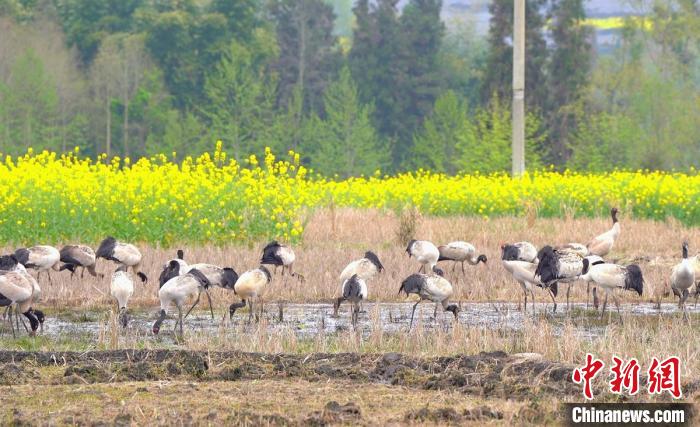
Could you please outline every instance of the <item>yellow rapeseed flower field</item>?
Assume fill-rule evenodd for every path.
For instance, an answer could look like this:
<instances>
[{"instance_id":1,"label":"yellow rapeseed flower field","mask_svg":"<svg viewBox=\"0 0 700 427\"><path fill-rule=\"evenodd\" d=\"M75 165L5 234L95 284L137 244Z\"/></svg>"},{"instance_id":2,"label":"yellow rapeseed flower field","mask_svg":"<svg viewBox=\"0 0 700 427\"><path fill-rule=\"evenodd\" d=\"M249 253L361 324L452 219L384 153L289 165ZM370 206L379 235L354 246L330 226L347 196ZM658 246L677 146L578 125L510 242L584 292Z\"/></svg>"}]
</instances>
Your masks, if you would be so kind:
<instances>
[{"instance_id":1,"label":"yellow rapeseed flower field","mask_svg":"<svg viewBox=\"0 0 700 427\"><path fill-rule=\"evenodd\" d=\"M61 155L51 152L29 153L18 158L6 157L0 165L0 239L6 242L25 243L94 242L107 235L129 240L171 245L177 242L212 243L222 244L271 238L295 241L301 239L305 223L315 208L329 206L400 210L413 205L426 215L520 216L535 208L539 216L560 216L567 212L579 216L605 215L613 204L632 217L658 219L672 216L687 224L700 224L700 178L694 169L685 174L650 171L623 171L601 174L569 172L537 171L513 180L507 174L450 176L422 171L389 176L376 175L336 181L314 175L299 163L299 154L288 152L288 160L279 160L267 149L263 160L251 155L244 164L228 159L218 143L216 152L174 163L165 154L135 161L102 155L95 159L81 157L78 151Z\"/></svg>"}]
</instances>

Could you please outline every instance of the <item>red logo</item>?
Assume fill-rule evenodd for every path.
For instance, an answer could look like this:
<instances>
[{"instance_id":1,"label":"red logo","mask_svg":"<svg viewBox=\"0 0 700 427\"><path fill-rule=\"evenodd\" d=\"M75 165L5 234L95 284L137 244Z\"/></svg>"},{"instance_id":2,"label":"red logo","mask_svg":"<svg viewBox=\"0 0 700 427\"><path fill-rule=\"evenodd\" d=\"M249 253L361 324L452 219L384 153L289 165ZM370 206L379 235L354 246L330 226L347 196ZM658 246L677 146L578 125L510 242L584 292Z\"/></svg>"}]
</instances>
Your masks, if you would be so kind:
<instances>
[{"instance_id":1,"label":"red logo","mask_svg":"<svg viewBox=\"0 0 700 427\"><path fill-rule=\"evenodd\" d=\"M586 365L581 368L577 368L573 371L572 378L574 382L579 384L583 382L584 384L584 389L583 393L586 399L592 399L593 395L591 387L591 382L604 366L604 364L601 360L593 359L593 355L589 354L586 355Z\"/></svg>"},{"instance_id":2,"label":"red logo","mask_svg":"<svg viewBox=\"0 0 700 427\"><path fill-rule=\"evenodd\" d=\"M639 390L639 375L640 367L638 361L633 357L627 364L621 359L613 355L613 361L614 365L610 370L614 378L610 382L610 392L617 394L622 394L622 390L627 389L630 395L635 395Z\"/></svg>"},{"instance_id":3,"label":"red logo","mask_svg":"<svg viewBox=\"0 0 700 427\"><path fill-rule=\"evenodd\" d=\"M680 387L680 361L678 357L670 357L661 362L655 357L654 357L648 370L648 390L649 394L660 394L664 391L668 391L676 399L680 398L682 394Z\"/></svg>"}]
</instances>

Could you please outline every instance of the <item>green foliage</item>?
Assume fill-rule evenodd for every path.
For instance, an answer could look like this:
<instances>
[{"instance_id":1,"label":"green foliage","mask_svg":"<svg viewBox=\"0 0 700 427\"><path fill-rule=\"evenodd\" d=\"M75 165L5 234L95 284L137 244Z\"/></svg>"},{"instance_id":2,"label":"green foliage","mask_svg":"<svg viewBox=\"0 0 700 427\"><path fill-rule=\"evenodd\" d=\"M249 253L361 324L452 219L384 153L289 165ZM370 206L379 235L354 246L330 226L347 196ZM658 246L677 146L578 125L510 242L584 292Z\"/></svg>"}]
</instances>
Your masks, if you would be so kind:
<instances>
[{"instance_id":1,"label":"green foliage","mask_svg":"<svg viewBox=\"0 0 700 427\"><path fill-rule=\"evenodd\" d=\"M391 157L393 169L406 168L411 164L412 137L425 116L430 111L440 91L440 76L438 68L438 55L444 27L439 14L442 2L438 0L412 0L405 7L400 18L396 7L396 0L380 0L371 8L368 1L359 1L354 8L357 23L352 49L348 58L354 79L358 82L362 101L376 105L374 120L378 131L384 138L393 140Z\"/></svg>"},{"instance_id":2,"label":"green foliage","mask_svg":"<svg viewBox=\"0 0 700 427\"><path fill-rule=\"evenodd\" d=\"M274 109L276 82L273 75L265 73L265 65L270 59L266 56L276 54L276 48L269 45L270 41L263 31L259 31L253 43L254 49L247 48L235 42L231 43L230 49L207 79L205 85L206 101L203 108L203 114L211 124L211 138L215 140L223 140L227 147L232 147L234 156L239 159L244 155L255 152L261 146L255 142L266 140L265 135L273 124L275 117Z\"/></svg>"},{"instance_id":3,"label":"green foliage","mask_svg":"<svg viewBox=\"0 0 700 427\"><path fill-rule=\"evenodd\" d=\"M512 47L513 31L513 0L495 0L488 5L491 16L488 39L489 47L481 89L482 105L487 105L494 95L503 100L512 98L512 67L513 51ZM525 33L526 43L525 98L527 110L543 111L548 91L548 81L545 72L545 66L548 54L543 32L545 21L541 11L546 0L531 0L526 2L526 12Z\"/></svg>"},{"instance_id":4,"label":"green foliage","mask_svg":"<svg viewBox=\"0 0 700 427\"><path fill-rule=\"evenodd\" d=\"M371 122L372 106L362 105L359 99L358 91L348 68L343 68L338 80L329 85L324 96L325 120L313 115L307 126L307 145L303 146L305 154L310 154L310 166L318 172L327 175L337 174L344 178L357 174L369 175L382 168L388 159L386 148L381 145Z\"/></svg>"},{"instance_id":5,"label":"green foliage","mask_svg":"<svg viewBox=\"0 0 700 427\"><path fill-rule=\"evenodd\" d=\"M333 34L333 9L321 0L276 0L271 2L270 7L277 29L277 41L280 53L273 66L279 77L278 97L280 106L285 106L292 96L294 90L299 90L303 100L304 111L320 111L323 100L323 91L336 72L340 58L336 43L336 38Z\"/></svg>"},{"instance_id":6,"label":"green foliage","mask_svg":"<svg viewBox=\"0 0 700 427\"><path fill-rule=\"evenodd\" d=\"M34 50L28 49L18 56L12 66L8 82L0 85L0 96L3 116L2 131L0 135L0 146L5 153L15 153L24 151L30 147L40 148L51 147L58 139L56 123L58 108L58 95L54 84L41 59Z\"/></svg>"},{"instance_id":7,"label":"green foliage","mask_svg":"<svg viewBox=\"0 0 700 427\"><path fill-rule=\"evenodd\" d=\"M552 5L552 36L555 45L549 61L548 77L549 81L548 102L546 109L547 119L551 139L548 158L552 163L562 164L569 158L568 140L577 127L575 109L576 105L582 101L589 79L592 55L590 42L593 35L591 28L583 25L584 13L582 0L559 0Z\"/></svg>"},{"instance_id":8,"label":"green foliage","mask_svg":"<svg viewBox=\"0 0 700 427\"><path fill-rule=\"evenodd\" d=\"M414 154L413 158L414 166L429 170L445 172L449 174L454 174L460 171L462 165L461 161L463 157L462 149L466 140L472 137L469 135L473 130L471 125L467 103L459 98L455 92L448 90L438 98L431 116L426 119L422 131L416 135L414 145Z\"/></svg>"},{"instance_id":9,"label":"green foliage","mask_svg":"<svg viewBox=\"0 0 700 427\"><path fill-rule=\"evenodd\" d=\"M447 91L437 100L433 113L425 122L422 132L416 136L415 166L425 168L429 170L454 174L460 172L475 172L488 173L509 170L511 165L512 122L509 105L501 102L497 97L492 100L488 108L478 108L471 114L465 100L461 99L452 91ZM530 113L526 118L526 162L529 168L535 169L541 167L541 147L545 137L540 119L535 115Z\"/></svg>"}]
</instances>

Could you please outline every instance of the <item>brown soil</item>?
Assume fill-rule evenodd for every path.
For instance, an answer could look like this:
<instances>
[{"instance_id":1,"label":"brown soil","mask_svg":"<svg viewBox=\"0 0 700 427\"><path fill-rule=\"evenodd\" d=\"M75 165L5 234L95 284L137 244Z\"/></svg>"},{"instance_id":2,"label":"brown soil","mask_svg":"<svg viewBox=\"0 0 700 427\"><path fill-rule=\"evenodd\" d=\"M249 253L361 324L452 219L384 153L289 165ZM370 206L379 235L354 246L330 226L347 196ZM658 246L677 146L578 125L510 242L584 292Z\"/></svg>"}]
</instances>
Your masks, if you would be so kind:
<instances>
[{"instance_id":1,"label":"brown soil","mask_svg":"<svg viewBox=\"0 0 700 427\"><path fill-rule=\"evenodd\" d=\"M123 425L155 422L159 424L265 424L269 425L394 424L432 423L447 424L474 422L528 422L551 421L558 416L557 401L567 396L576 396L581 392L571 381L571 366L547 361L534 354L483 353L476 355L421 359L395 353L381 355L339 354L279 355L230 352L160 351L64 352L0 352L0 423L116 424ZM546 400L547 411L535 410Z\"/></svg>"}]
</instances>

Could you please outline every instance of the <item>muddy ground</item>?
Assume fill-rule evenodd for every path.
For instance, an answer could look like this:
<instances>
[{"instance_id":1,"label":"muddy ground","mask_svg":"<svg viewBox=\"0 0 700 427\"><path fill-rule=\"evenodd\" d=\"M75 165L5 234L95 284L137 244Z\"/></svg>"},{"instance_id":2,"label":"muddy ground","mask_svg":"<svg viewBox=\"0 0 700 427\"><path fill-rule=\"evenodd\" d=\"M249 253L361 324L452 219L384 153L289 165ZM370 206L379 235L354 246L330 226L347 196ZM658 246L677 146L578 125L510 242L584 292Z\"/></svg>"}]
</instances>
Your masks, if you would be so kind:
<instances>
[{"instance_id":1,"label":"muddy ground","mask_svg":"<svg viewBox=\"0 0 700 427\"><path fill-rule=\"evenodd\" d=\"M18 352L0 351L0 424L79 425L118 425L141 424L176 425L242 424L261 425L320 425L337 424L368 425L432 423L437 424L488 423L557 423L562 415L560 404L568 400L580 400L580 387L571 381L572 366L545 360L538 354L483 353L476 355L420 359L396 353L379 355L347 353L339 354L280 355L233 352L202 352L159 350L122 350L93 352ZM697 384L685 386L686 395L694 394Z\"/></svg>"}]
</instances>

